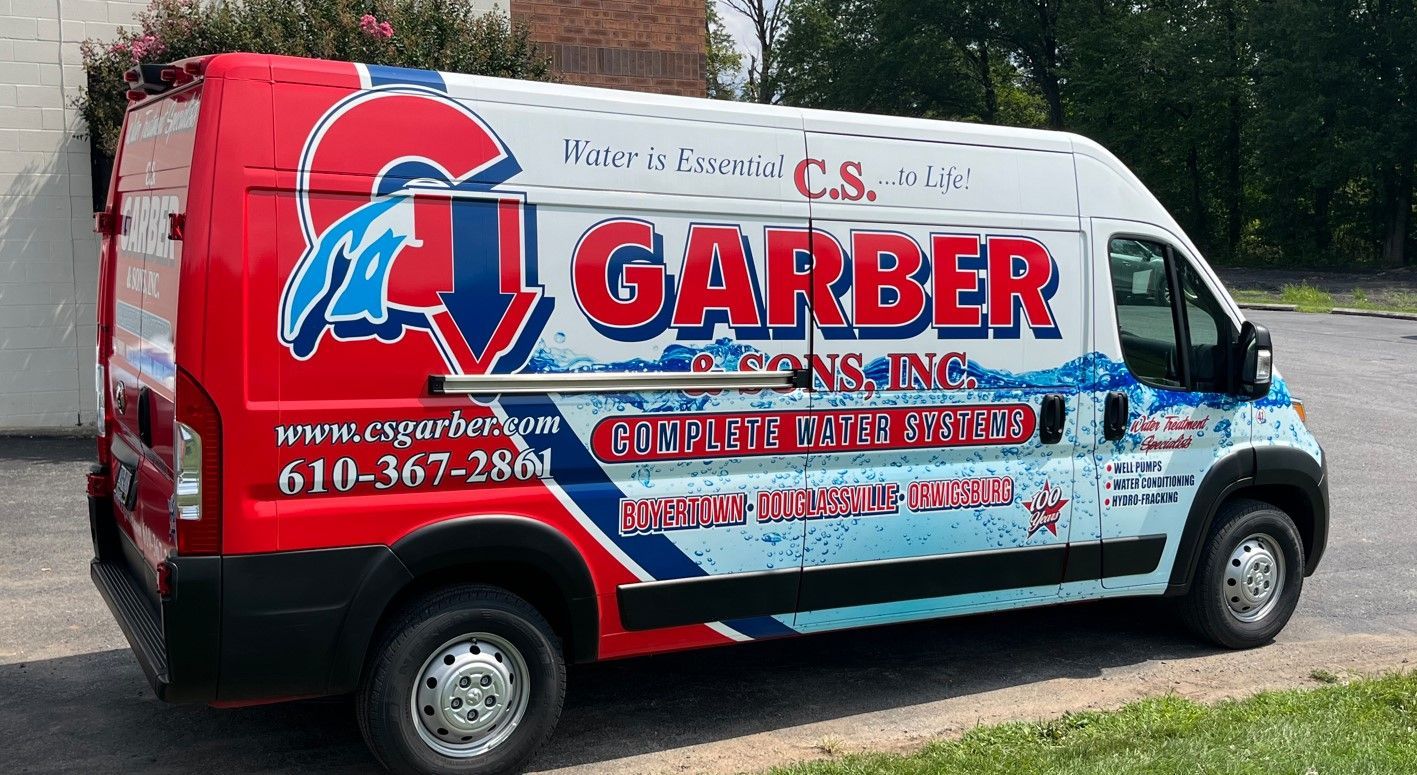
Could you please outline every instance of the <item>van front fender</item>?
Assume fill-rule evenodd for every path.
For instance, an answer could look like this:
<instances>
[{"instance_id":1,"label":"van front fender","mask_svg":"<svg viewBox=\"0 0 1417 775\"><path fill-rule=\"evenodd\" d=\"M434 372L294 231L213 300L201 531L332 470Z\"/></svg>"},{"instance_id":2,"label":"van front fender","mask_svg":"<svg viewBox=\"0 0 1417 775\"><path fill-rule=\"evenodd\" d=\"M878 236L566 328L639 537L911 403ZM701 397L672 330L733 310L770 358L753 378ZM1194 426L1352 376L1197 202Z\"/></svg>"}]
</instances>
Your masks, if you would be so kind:
<instances>
[{"instance_id":1,"label":"van front fender","mask_svg":"<svg viewBox=\"0 0 1417 775\"><path fill-rule=\"evenodd\" d=\"M1290 514L1304 539L1306 560L1304 572L1306 576L1314 572L1326 546L1329 520L1329 505L1326 461L1294 447L1267 446L1241 449L1215 461L1197 489L1179 542L1166 595L1181 595L1189 590L1201 551L1220 506L1231 498L1248 497L1273 503Z\"/></svg>"}]
</instances>

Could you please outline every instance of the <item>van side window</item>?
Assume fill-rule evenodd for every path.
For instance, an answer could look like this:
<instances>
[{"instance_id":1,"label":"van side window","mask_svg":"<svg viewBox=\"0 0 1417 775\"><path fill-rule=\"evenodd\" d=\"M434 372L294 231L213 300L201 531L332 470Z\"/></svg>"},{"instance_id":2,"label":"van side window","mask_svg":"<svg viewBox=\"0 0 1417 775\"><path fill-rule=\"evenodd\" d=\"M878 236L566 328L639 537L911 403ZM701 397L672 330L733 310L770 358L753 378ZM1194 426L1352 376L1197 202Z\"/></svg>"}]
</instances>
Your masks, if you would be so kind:
<instances>
[{"instance_id":1,"label":"van side window","mask_svg":"<svg viewBox=\"0 0 1417 775\"><path fill-rule=\"evenodd\" d=\"M1165 248L1157 243L1128 238L1113 238L1109 245L1109 260L1124 360L1137 379L1152 385L1175 388L1183 387L1171 301L1171 291L1165 263Z\"/></svg>"},{"instance_id":2,"label":"van side window","mask_svg":"<svg viewBox=\"0 0 1417 775\"><path fill-rule=\"evenodd\" d=\"M1229 344L1233 336L1231 320L1199 274L1169 246L1153 241L1120 237L1109 241L1109 261L1123 357L1132 374L1146 384L1173 389L1224 390ZM1179 295L1172 290L1177 285L1183 290Z\"/></svg>"},{"instance_id":3,"label":"van side window","mask_svg":"<svg viewBox=\"0 0 1417 775\"><path fill-rule=\"evenodd\" d=\"M1183 295L1190 349L1191 388L1195 390L1225 390L1226 362L1231 336L1231 322L1216 298L1195 270L1186 261L1177 261L1177 272L1184 291Z\"/></svg>"}]
</instances>

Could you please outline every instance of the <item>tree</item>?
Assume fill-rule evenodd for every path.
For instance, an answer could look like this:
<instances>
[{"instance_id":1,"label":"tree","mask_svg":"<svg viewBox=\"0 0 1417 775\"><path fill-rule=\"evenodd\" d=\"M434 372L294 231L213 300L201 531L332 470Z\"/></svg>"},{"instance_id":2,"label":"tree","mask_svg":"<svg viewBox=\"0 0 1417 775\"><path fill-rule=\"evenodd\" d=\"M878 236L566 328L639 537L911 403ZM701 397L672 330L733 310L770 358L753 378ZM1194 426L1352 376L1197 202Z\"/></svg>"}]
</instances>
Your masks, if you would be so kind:
<instances>
[{"instance_id":1,"label":"tree","mask_svg":"<svg viewBox=\"0 0 1417 775\"><path fill-rule=\"evenodd\" d=\"M751 55L744 92L745 97L751 101L769 104L776 102L779 96L777 50L779 40L787 26L787 8L793 0L725 0L729 8L747 18L752 25L759 52L756 57Z\"/></svg>"},{"instance_id":2,"label":"tree","mask_svg":"<svg viewBox=\"0 0 1417 775\"><path fill-rule=\"evenodd\" d=\"M1000 11L999 25L1003 39L1008 42L1013 53L1023 64L1023 68L1038 89L1047 107L1048 126L1058 130L1066 126L1062 76L1063 60L1063 0L1002 0L997 4ZM1085 5L1076 1L1065 5L1070 9L1079 9Z\"/></svg>"},{"instance_id":3,"label":"tree","mask_svg":"<svg viewBox=\"0 0 1417 775\"><path fill-rule=\"evenodd\" d=\"M1417 160L1417 96L1412 78L1417 77L1417 53L1412 45L1417 29L1417 13L1412 4L1390 0L1272 0L1259 6L1252 22L1257 57L1256 78L1257 168L1265 172L1261 190L1265 230L1272 243L1292 246L1312 257L1329 260L1333 252L1375 257L1387 266L1409 263L1414 164Z\"/></svg>"},{"instance_id":4,"label":"tree","mask_svg":"<svg viewBox=\"0 0 1417 775\"><path fill-rule=\"evenodd\" d=\"M126 106L122 78L123 72L138 63L168 62L187 57L235 51L281 54L548 81L552 76L550 62L530 40L527 29L498 12L480 13L462 0L154 0L138 15L139 29L120 29L114 41L85 40L81 50L89 86L77 102L98 152L112 154Z\"/></svg>"},{"instance_id":5,"label":"tree","mask_svg":"<svg viewBox=\"0 0 1417 775\"><path fill-rule=\"evenodd\" d=\"M1142 178L1210 257L1228 258L1238 255L1244 225L1245 109L1254 99L1247 75L1249 57L1239 21L1252 0L1215 0L1203 5L1183 0L1111 1L1093 3L1072 20L1064 70L1070 128L1097 139L1112 150Z\"/></svg>"},{"instance_id":6,"label":"tree","mask_svg":"<svg viewBox=\"0 0 1417 775\"><path fill-rule=\"evenodd\" d=\"M740 93L734 82L742 66L743 55L737 48L735 42L725 26L716 6L715 0L706 0L705 38L707 97L715 99L737 99Z\"/></svg>"},{"instance_id":7,"label":"tree","mask_svg":"<svg viewBox=\"0 0 1417 775\"><path fill-rule=\"evenodd\" d=\"M1010 62L1007 49L996 46L994 23L987 3L958 0L797 0L791 7L791 22L779 46L779 81L783 102L807 106L941 118L1037 125L1043 122L1036 98L1024 87L1020 74Z\"/></svg>"},{"instance_id":8,"label":"tree","mask_svg":"<svg viewBox=\"0 0 1417 775\"><path fill-rule=\"evenodd\" d=\"M1409 263L1407 248L1411 221L1417 134L1417 54L1414 50L1417 31L1417 10L1412 3L1399 0L1372 0L1356 4L1357 27L1360 37L1366 83L1370 88L1358 111L1362 118L1360 140L1370 153L1380 194L1378 201L1382 262L1394 266Z\"/></svg>"}]
</instances>

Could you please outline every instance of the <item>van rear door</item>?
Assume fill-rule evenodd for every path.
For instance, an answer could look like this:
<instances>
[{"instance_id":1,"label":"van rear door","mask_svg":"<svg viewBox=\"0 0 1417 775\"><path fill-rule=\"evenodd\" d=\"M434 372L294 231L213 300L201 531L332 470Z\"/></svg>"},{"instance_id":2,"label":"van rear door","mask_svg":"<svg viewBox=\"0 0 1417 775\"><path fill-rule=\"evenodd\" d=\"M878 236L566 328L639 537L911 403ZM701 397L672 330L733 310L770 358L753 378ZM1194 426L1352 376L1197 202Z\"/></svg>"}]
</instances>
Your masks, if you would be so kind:
<instances>
[{"instance_id":1,"label":"van rear door","mask_svg":"<svg viewBox=\"0 0 1417 775\"><path fill-rule=\"evenodd\" d=\"M100 372L110 411L103 443L108 445L116 520L144 561L137 564L149 575L176 547L175 412L177 369L175 350L183 230L197 113L202 99L200 82L160 98L148 100L129 112L120 142L108 209L112 232L104 241L100 321Z\"/></svg>"}]
</instances>

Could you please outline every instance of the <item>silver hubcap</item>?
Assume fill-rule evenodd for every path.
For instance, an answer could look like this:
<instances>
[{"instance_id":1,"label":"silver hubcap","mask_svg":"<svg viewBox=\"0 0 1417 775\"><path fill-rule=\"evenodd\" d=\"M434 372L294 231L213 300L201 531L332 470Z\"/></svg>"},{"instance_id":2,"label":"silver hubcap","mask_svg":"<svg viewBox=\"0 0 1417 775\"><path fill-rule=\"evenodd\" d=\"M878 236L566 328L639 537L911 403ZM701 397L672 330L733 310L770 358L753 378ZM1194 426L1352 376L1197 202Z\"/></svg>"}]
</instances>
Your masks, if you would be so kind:
<instances>
[{"instance_id":1,"label":"silver hubcap","mask_svg":"<svg viewBox=\"0 0 1417 775\"><path fill-rule=\"evenodd\" d=\"M509 738L525 715L529 696L528 671L521 653L503 638L485 633L472 633L449 641L431 655L420 670L411 698L411 710L417 730L425 743L439 753L453 758L470 758L486 753Z\"/></svg>"},{"instance_id":2,"label":"silver hubcap","mask_svg":"<svg viewBox=\"0 0 1417 775\"><path fill-rule=\"evenodd\" d=\"M1263 534L1253 534L1237 544L1226 567L1224 587L1228 609L1233 617L1243 622L1255 622L1267 616L1278 603L1285 580L1284 556L1273 539Z\"/></svg>"}]
</instances>

